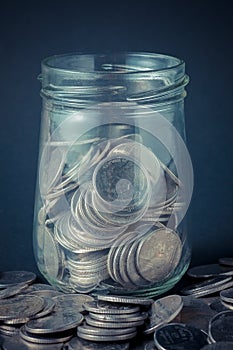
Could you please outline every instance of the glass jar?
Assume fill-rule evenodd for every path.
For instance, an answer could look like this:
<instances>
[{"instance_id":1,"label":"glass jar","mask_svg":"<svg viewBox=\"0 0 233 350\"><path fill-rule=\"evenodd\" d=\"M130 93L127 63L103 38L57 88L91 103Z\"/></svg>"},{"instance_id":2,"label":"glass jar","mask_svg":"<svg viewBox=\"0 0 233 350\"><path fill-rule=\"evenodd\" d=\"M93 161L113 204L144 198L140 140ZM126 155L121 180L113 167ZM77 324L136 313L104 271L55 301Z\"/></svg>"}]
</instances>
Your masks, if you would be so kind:
<instances>
[{"instance_id":1,"label":"glass jar","mask_svg":"<svg viewBox=\"0 0 233 350\"><path fill-rule=\"evenodd\" d=\"M174 286L187 269L190 261L190 250L183 220L191 199L193 183L192 165L185 143L184 108L185 87L188 82L184 62L178 58L154 53L118 53L114 54L71 54L49 57L42 62L42 71L40 78L42 85L41 93L43 102L34 225L34 251L39 270L50 283L60 290L71 293L88 293L105 291L117 294L153 296L163 293Z\"/></svg>"}]
</instances>

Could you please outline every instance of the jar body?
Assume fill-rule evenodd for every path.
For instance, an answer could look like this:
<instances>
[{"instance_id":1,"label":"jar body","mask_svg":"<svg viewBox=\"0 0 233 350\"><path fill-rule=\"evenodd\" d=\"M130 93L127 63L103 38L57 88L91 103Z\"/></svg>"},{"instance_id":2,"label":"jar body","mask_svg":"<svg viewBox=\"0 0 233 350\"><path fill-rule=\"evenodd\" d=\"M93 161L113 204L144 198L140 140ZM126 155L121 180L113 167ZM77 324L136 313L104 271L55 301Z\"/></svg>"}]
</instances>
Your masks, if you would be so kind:
<instances>
[{"instance_id":1,"label":"jar body","mask_svg":"<svg viewBox=\"0 0 233 350\"><path fill-rule=\"evenodd\" d=\"M43 101L39 160L34 222L34 251L38 267L47 280L59 289L68 292L88 293L108 290L112 293L153 296L172 288L185 272L190 260L190 251L183 219L190 201L192 189L192 169L190 160L185 144L185 133L183 103L187 78L184 73L184 64L178 59L163 55L136 54L98 55L68 55L51 57L42 63L42 93Z\"/></svg>"}]
</instances>

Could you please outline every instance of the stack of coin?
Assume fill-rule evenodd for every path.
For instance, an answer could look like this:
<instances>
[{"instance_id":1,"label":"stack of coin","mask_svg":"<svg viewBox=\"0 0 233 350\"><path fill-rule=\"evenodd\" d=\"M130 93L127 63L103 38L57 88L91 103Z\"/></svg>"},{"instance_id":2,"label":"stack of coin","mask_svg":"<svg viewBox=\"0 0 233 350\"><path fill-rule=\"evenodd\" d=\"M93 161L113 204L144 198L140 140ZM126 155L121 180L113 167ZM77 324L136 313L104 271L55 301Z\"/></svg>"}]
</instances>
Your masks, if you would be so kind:
<instances>
[{"instance_id":1,"label":"stack of coin","mask_svg":"<svg viewBox=\"0 0 233 350\"><path fill-rule=\"evenodd\" d=\"M99 342L120 341L134 338L137 334L138 327L143 325L148 316L147 312L141 311L140 305L148 306L153 302L149 299L122 297L107 295L98 295L98 299L92 302L88 302L83 305L88 313L85 317L85 323L78 327L77 334L80 338Z\"/></svg>"},{"instance_id":2,"label":"stack of coin","mask_svg":"<svg viewBox=\"0 0 233 350\"><path fill-rule=\"evenodd\" d=\"M70 272L70 276L69 283L73 288L77 292L82 293L86 293L92 291L101 281L109 277L108 271L106 266L107 258L107 253L105 249L101 251L91 251L88 253L79 253L74 256L67 257L67 265Z\"/></svg>"},{"instance_id":3,"label":"stack of coin","mask_svg":"<svg viewBox=\"0 0 233 350\"><path fill-rule=\"evenodd\" d=\"M73 311L72 313L69 308L68 311L58 312L54 312L50 315L42 318L29 320L25 325L20 328L20 336L24 339L30 342L42 344L61 343L67 341L72 338L78 325L82 323L83 317L80 312Z\"/></svg>"},{"instance_id":4,"label":"stack of coin","mask_svg":"<svg viewBox=\"0 0 233 350\"><path fill-rule=\"evenodd\" d=\"M187 275L193 278L198 279L198 282L187 286L181 289L181 293L185 295L191 295L195 297L200 297L205 296L222 291L231 287L233 287L233 267L228 267L217 264L210 264L206 265L196 266L191 268L187 271Z\"/></svg>"},{"instance_id":5,"label":"stack of coin","mask_svg":"<svg viewBox=\"0 0 233 350\"><path fill-rule=\"evenodd\" d=\"M185 295L191 295L196 297L200 297L215 293L225 289L233 286L233 282L232 277L222 276L218 276L213 278L207 279L203 281L189 285L185 287L181 290L181 293Z\"/></svg>"},{"instance_id":6,"label":"stack of coin","mask_svg":"<svg viewBox=\"0 0 233 350\"><path fill-rule=\"evenodd\" d=\"M107 140L105 136L95 139L78 141L68 147L52 144L44 149L41 162L46 172L40 175L40 187L42 204L38 212L38 225L36 239L38 250L38 263L39 267L47 279L65 291L70 292L88 293L94 290L107 288L103 282L109 280L114 283L118 293L123 289L134 292L144 288L148 290L151 286L159 286L170 278L180 262L183 243L180 235L177 231L179 211L183 208L182 199L177 195L182 185L176 174L172 171L147 147L143 144L143 140L140 134L133 134L125 127L125 135ZM140 227L144 223L148 225L148 229L141 236ZM85 255L86 263L78 262L82 258L81 254ZM93 262L93 252L97 253ZM169 229L165 228L169 221Z\"/></svg>"}]
</instances>

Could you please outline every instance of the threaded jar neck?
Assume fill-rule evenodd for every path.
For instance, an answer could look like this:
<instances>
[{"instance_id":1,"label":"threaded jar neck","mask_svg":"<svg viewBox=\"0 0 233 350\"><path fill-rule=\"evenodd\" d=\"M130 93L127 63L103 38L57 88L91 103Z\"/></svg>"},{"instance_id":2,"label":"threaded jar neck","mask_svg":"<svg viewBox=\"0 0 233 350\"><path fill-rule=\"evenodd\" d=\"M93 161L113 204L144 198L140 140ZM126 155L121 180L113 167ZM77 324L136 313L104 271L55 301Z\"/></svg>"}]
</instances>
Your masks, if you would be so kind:
<instances>
[{"instance_id":1,"label":"threaded jar neck","mask_svg":"<svg viewBox=\"0 0 233 350\"><path fill-rule=\"evenodd\" d=\"M173 103L183 99L186 95L185 88L188 82L188 77L185 73L185 62L175 57L161 54L150 53L130 52L128 53L96 54L85 54L79 53L51 56L42 61L42 71L39 77L42 83L41 96L47 100L53 100L53 103L68 106L81 108L94 103L105 102L130 101L142 104L164 104Z\"/></svg>"}]
</instances>

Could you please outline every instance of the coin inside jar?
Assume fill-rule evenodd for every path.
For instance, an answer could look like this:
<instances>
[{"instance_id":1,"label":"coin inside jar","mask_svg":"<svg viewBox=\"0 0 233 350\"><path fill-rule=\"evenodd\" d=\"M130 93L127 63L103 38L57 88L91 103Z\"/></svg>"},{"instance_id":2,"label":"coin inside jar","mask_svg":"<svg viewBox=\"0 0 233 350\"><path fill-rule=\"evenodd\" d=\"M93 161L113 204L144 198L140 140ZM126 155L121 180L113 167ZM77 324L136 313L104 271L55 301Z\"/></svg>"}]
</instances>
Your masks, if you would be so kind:
<instances>
[{"instance_id":1,"label":"coin inside jar","mask_svg":"<svg viewBox=\"0 0 233 350\"><path fill-rule=\"evenodd\" d=\"M157 229L149 234L144 238L141 241L137 249L136 258L136 265L139 272L142 277L147 280L151 282L155 282L160 281L166 278L170 273L174 271L178 264L181 256L182 246L179 236L176 232L168 229Z\"/></svg>"},{"instance_id":2,"label":"coin inside jar","mask_svg":"<svg viewBox=\"0 0 233 350\"><path fill-rule=\"evenodd\" d=\"M96 168L93 177L93 184L101 204L109 212L121 211L127 213L127 208L130 208L130 212L140 210L148 195L148 181L145 170L140 164L140 166L133 160L128 157L118 157L105 158Z\"/></svg>"}]
</instances>

